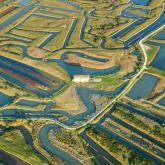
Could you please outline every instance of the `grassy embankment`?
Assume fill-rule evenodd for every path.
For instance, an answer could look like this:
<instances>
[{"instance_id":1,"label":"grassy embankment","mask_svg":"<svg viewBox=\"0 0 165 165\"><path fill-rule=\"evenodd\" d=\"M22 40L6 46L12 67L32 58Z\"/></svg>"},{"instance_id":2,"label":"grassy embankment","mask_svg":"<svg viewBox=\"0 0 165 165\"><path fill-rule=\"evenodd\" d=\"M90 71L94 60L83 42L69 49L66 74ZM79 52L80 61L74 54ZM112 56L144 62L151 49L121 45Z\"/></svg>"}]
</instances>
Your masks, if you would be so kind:
<instances>
[{"instance_id":1,"label":"grassy embankment","mask_svg":"<svg viewBox=\"0 0 165 165\"><path fill-rule=\"evenodd\" d=\"M149 44L144 44L147 45L149 47L146 53L147 53L148 60L148 64L150 64L153 60L157 54L160 49L160 46L153 45Z\"/></svg>"},{"instance_id":2,"label":"grassy embankment","mask_svg":"<svg viewBox=\"0 0 165 165\"><path fill-rule=\"evenodd\" d=\"M101 82L97 83L93 83L90 85L89 83L89 86L96 88L94 89L105 90L113 90L121 84L122 84L123 81L122 76L121 76L117 74L114 74L110 75L106 75L94 76L94 78L101 78L102 80Z\"/></svg>"},{"instance_id":3,"label":"grassy embankment","mask_svg":"<svg viewBox=\"0 0 165 165\"><path fill-rule=\"evenodd\" d=\"M70 131L65 129L61 129L56 132L55 133L52 129L49 133L49 138L52 144L56 146L61 148L61 149L66 151L72 155L72 156L81 161L83 161L85 158L90 156L89 151L88 151L86 146L84 142L81 138L77 132Z\"/></svg>"},{"instance_id":4,"label":"grassy embankment","mask_svg":"<svg viewBox=\"0 0 165 165\"><path fill-rule=\"evenodd\" d=\"M16 130L14 131L7 132L1 136L0 137L0 148L5 151L11 154L16 156L21 159L25 161L31 165L46 165L47 163L38 156L29 145L25 142L24 138L20 132Z\"/></svg>"},{"instance_id":5,"label":"grassy embankment","mask_svg":"<svg viewBox=\"0 0 165 165\"><path fill-rule=\"evenodd\" d=\"M136 113L131 113L130 111L123 107L117 106L114 112L113 111L113 115L135 127L143 132L144 132L149 135L156 138L158 141L162 141L162 143L165 139L164 134L163 136L164 129L163 125L160 124L146 117Z\"/></svg>"},{"instance_id":6,"label":"grassy embankment","mask_svg":"<svg viewBox=\"0 0 165 165\"><path fill-rule=\"evenodd\" d=\"M97 129L93 128L87 130L87 134L91 139L97 143L107 151L113 156L117 158L121 163L125 165L129 163L130 165L137 164L153 165L154 163L151 161L145 158L141 155L138 154L123 144L119 142L115 139L111 137Z\"/></svg>"},{"instance_id":7,"label":"grassy embankment","mask_svg":"<svg viewBox=\"0 0 165 165\"><path fill-rule=\"evenodd\" d=\"M28 120L30 121L24 120L19 120L19 119L15 121L0 121L0 125L2 125L8 128L9 127L13 126L14 127L22 125L31 133L33 141L33 144L36 150L46 158L49 162L49 163L54 164L62 164L63 162L62 160L54 155L52 155L44 149L40 141L39 134L40 128L47 124L54 124L54 121L42 119L40 120L32 120L34 121ZM29 145L25 144L24 140L22 135L21 134L21 138L17 138L16 136L12 137L13 141L14 141L9 147L13 147L12 151L19 150L18 153L22 153L21 154L17 156L27 162L28 162L26 158L24 160L23 157L29 155L28 151L29 153L31 149L31 148ZM32 165L34 164L36 165L40 165L41 162L42 165L42 160L44 162L42 159L40 163L38 158L38 156L35 162L35 160L32 163ZM36 156L36 152L35 154L33 150L32 151L30 154L33 156L34 154L34 157L30 158L29 157L29 161L35 159ZM23 139L20 141L21 143L19 144L19 139ZM22 149L18 149L21 147L22 147ZM46 163L44 163L44 165L48 164ZM8 145L7 143L4 144ZM15 155L15 153L12 154ZM23 156L20 155L22 154ZM36 163L38 162L39 164ZM8 143L10 143L9 141ZM10 152L10 148L9 149ZM17 154L17 151L16 152ZM29 163L30 165L30 162Z\"/></svg>"},{"instance_id":8,"label":"grassy embankment","mask_svg":"<svg viewBox=\"0 0 165 165\"><path fill-rule=\"evenodd\" d=\"M106 128L111 131L115 133L119 136L123 138L129 142L140 148L146 152L149 153L154 156L163 161L164 161L162 157L158 154L154 153L154 150L155 148L161 151L164 150L147 139L143 137L142 141L144 141L142 142L137 141L139 140L135 140L135 138L140 139L141 137L140 135L136 134L136 132L130 130L130 129L123 126L109 118L106 118L104 122L102 123L104 126ZM144 142L144 144L142 143ZM112 125L114 126L111 126Z\"/></svg>"}]
</instances>

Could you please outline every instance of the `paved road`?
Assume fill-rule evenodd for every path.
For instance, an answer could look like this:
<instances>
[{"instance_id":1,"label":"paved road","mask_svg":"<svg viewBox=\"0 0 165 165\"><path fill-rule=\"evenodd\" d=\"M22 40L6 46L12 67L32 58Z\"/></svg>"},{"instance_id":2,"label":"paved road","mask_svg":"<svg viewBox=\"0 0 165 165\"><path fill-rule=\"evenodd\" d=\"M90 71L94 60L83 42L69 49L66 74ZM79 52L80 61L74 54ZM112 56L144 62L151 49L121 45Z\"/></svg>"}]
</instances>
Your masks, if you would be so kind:
<instances>
[{"instance_id":1,"label":"paved road","mask_svg":"<svg viewBox=\"0 0 165 165\"><path fill-rule=\"evenodd\" d=\"M118 95L110 102L107 105L107 106L94 116L86 122L80 126L68 126L64 124L59 122L60 121L54 120L56 123L56 124L66 129L72 130L76 130L84 127L92 122L99 116L106 111L108 107L109 107L113 104L119 99L127 93L128 91L134 84L138 78L144 71L146 68L148 59L147 56L146 49L144 43L144 42L147 38L160 30L160 29L165 27L165 25L164 25L158 29L147 36L140 41L139 44L143 52L144 56L144 62L143 66L139 72L131 79L128 86ZM31 9L31 7L35 4L33 4L29 6L24 9L23 12L18 13L21 15L25 13L29 10ZM18 15L19 14L15 15L14 15L12 19L8 20L5 25L10 23L14 20L17 19ZM0 23L0 27L2 28L1 25Z\"/></svg>"},{"instance_id":2,"label":"paved road","mask_svg":"<svg viewBox=\"0 0 165 165\"><path fill-rule=\"evenodd\" d=\"M162 26L158 29L147 36L140 41L139 44L143 52L144 56L144 62L143 66L139 72L132 78L128 86L117 96L112 101L107 104L108 105L93 117L85 123L80 126L76 127L71 127L67 126L62 123L59 122L55 120L56 124L57 124L66 129L72 130L76 130L84 127L89 124L105 111L110 106L123 96L127 93L130 88L132 87L138 78L144 71L146 68L148 60L146 49L144 43L145 40L152 35L156 33L165 27L165 25Z\"/></svg>"}]
</instances>

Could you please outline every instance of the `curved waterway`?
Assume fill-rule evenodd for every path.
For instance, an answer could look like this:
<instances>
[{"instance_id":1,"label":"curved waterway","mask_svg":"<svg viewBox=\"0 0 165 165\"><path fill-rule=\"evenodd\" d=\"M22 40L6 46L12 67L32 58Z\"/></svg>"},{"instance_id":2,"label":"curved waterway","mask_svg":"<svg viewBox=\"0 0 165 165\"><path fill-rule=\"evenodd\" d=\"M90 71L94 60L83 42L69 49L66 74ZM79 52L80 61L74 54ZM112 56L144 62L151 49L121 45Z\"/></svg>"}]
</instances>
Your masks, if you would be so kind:
<instances>
[{"instance_id":1,"label":"curved waterway","mask_svg":"<svg viewBox=\"0 0 165 165\"><path fill-rule=\"evenodd\" d=\"M76 122L78 122L87 120L85 118L90 115L95 113L96 112L96 108L95 104L91 101L90 97L92 94L96 95L100 96L99 97L104 95L113 97L119 94L127 85L127 83L123 83L122 85L117 88L113 91L96 90L90 89L85 87L81 87L77 88L77 92L87 109L88 110L83 113L73 116L69 117L69 119L63 123L65 123L65 125L70 126L74 124ZM100 109L102 109L101 107Z\"/></svg>"},{"instance_id":2,"label":"curved waterway","mask_svg":"<svg viewBox=\"0 0 165 165\"><path fill-rule=\"evenodd\" d=\"M37 119L42 118L53 119L57 119L64 116L68 118L68 120L64 122L65 124L69 126L74 124L75 122L79 121L85 121L87 116L88 116L96 112L96 108L94 104L91 100L90 97L92 94L100 96L106 95L107 96L115 97L117 95L127 86L127 83L128 82L124 83L113 91L95 90L84 87L81 87L77 88L77 92L83 102L87 108L87 109L85 112L74 116L65 111L58 109L53 110L51 107L53 103L49 101L44 111L43 110L37 111L32 110L14 109L6 109L2 111L0 111L0 118L2 119L11 120L15 120L19 118L24 119ZM34 106L39 104L37 103L39 102L33 102L26 100L20 100L20 105L22 101L23 106L24 105L29 105L29 103L32 103ZM19 101L18 104L19 106Z\"/></svg>"},{"instance_id":3,"label":"curved waterway","mask_svg":"<svg viewBox=\"0 0 165 165\"><path fill-rule=\"evenodd\" d=\"M21 126L12 127L6 128L5 127L0 125L0 136L9 131L15 130L19 130L23 136L25 140L26 144L30 145L33 150L41 159L45 159L48 163L48 160L40 153L39 152L39 151L34 148L34 145L32 137L30 133L25 127ZM4 151L0 150L0 162L2 161L3 163L4 161L5 165L28 165L28 163L27 163L22 160L18 158L13 155L9 154ZM3 159L1 160L1 155Z\"/></svg>"},{"instance_id":4,"label":"curved waterway","mask_svg":"<svg viewBox=\"0 0 165 165\"><path fill-rule=\"evenodd\" d=\"M95 107L90 101L89 96L92 92L95 94L104 94L114 96L112 95L118 94L118 92L124 88L126 84L122 84L120 87L113 91L92 90L85 88L78 88L78 92L85 105L87 106L88 111L82 114L70 117L65 123L66 125L70 125L74 123L76 121L81 121L86 116L90 114L95 112ZM46 125L40 129L40 140L43 146L46 150L52 154L56 155L64 160L65 160L74 165L79 164L81 163L77 161L77 160L67 153L51 144L49 139L48 138L48 134L51 129L58 129L59 126L57 126L54 124L49 124L51 125ZM103 150L95 144L93 144L96 148L97 146L98 151L104 151L104 155L106 155L106 158L109 154L105 151ZM115 158L111 157L109 158L111 158L111 162L115 162L118 164L120 164ZM110 161L110 159L108 162L106 159L102 158L105 163L105 164ZM94 152L93 153L94 155Z\"/></svg>"},{"instance_id":5,"label":"curved waterway","mask_svg":"<svg viewBox=\"0 0 165 165\"><path fill-rule=\"evenodd\" d=\"M40 131L40 139L43 146L47 151L62 158L62 159L67 161L70 163L75 165L80 164L80 162L64 151L57 148L51 144L48 138L48 132L52 129L57 129L57 126L53 124L49 124L51 125L45 125ZM65 56L70 52L67 52L63 54L61 59L57 60L50 59L50 61L56 62L66 70L70 76L72 76L76 74L87 74L92 75L109 74L117 72L120 68L119 66L116 66L112 68L100 70L85 68L78 66L76 66L70 65L64 62ZM125 49L129 46L134 44L136 43L147 35L152 31L164 24L165 16L165 11L164 9L159 19L140 32L136 34L130 38L126 41L125 42ZM0 28L2 28L8 25L13 22L26 13L32 8L34 4L27 6L22 10L0 24ZM89 97L88 92L84 93L82 93L82 91L86 91L83 89L78 89L79 94L80 92L80 97L84 100L85 104L90 108L91 112L95 112L94 106L87 100ZM46 111L41 114L38 114L42 112L35 112L35 115L30 114L34 117L46 117L54 118L53 114L51 117L50 116L50 114L55 113L50 111ZM73 30L77 23L76 19L73 23L71 28L66 39L65 38L64 47L65 47L73 31ZM68 12L73 12L77 13L77 11L65 9L63 8L56 8L48 6L41 6L37 5L41 8L52 8L56 10L64 10ZM81 39L83 39L83 35L85 27L87 23L88 19L85 12L84 13L84 24L81 30ZM50 36L50 38L49 38L42 43L41 47L45 46L54 36ZM26 50L23 46L23 55L30 57L27 53L27 48ZM112 95L112 92L111 94L106 92L94 91L96 92L95 94L108 94ZM125 11L125 15L126 13L128 17L131 14L131 15L135 17L136 16L129 12ZM88 113L77 117L76 119L82 119L82 116L83 117L89 114ZM74 122L73 117L70 121L69 119L67 124L71 124ZM6 115L8 116L13 115L10 109ZM125 30L119 33L121 36L129 29L125 29ZM114 137L117 138L121 141L122 141L123 143L123 139L120 139L115 135L110 134ZM17 113L16 112L16 118L21 116L19 115L21 114ZM77 55L84 57L84 55L79 53ZM144 19L139 17L137 18L142 21ZM102 46L103 47L105 42L103 39ZM137 22L132 25L135 26L137 25ZM94 60L98 61L102 59L94 59ZM155 116L151 116L151 117L155 119ZM89 55L85 57L89 58ZM68 112L66 115L69 116ZM35 58L29 57L33 59ZM40 60L42 59L38 59L36 60ZM21 109L20 113L22 113ZM4 115L6 114L2 114L2 116ZM58 112L59 114L59 111L55 111ZM24 117L24 114L23 116L20 117ZM137 150L136 147L135 150ZM30 117L32 116L27 116ZM130 145L129 143L128 146Z\"/></svg>"},{"instance_id":6,"label":"curved waterway","mask_svg":"<svg viewBox=\"0 0 165 165\"><path fill-rule=\"evenodd\" d=\"M91 76L106 74L111 74L119 71L120 70L120 66L119 65L106 69L95 69L83 67L78 65L74 65L66 63L65 60L70 54L73 54L81 57L100 62L106 62L109 60L107 59L95 57L92 57L87 54L82 53L78 52L67 51L62 54L60 59L47 59L47 61L51 62L55 62L59 64L70 76L76 75L80 75L87 74ZM25 46L16 44L12 44L12 46L20 47L22 50L22 56L30 58L34 60L42 60L42 58L36 58L32 57L28 54L27 49ZM37 70L31 67L31 70L36 72ZM19 65L21 66L25 66L25 65L20 63ZM11 46L11 44L8 44L8 46ZM0 47L4 47L6 45L4 45ZM6 57L3 57L3 61L5 58ZM14 61L12 60L10 59L10 61ZM15 61L15 63L19 63L17 62ZM24 72L24 74L28 74L26 73ZM42 80L38 80L36 81L40 81ZM44 44L46 44L45 42ZM34 77L33 78L34 80ZM41 91L40 92L41 94Z\"/></svg>"},{"instance_id":7,"label":"curved waterway","mask_svg":"<svg viewBox=\"0 0 165 165\"><path fill-rule=\"evenodd\" d=\"M81 165L81 164L78 160L73 157L68 153L63 150L60 149L56 147L52 144L51 143L48 137L48 134L51 129L58 129L58 126L54 124L48 124L50 125L46 125L41 128L39 135L40 140L45 150L46 150L50 153L54 155L56 155L62 159L63 160L68 162L73 165Z\"/></svg>"},{"instance_id":8,"label":"curved waterway","mask_svg":"<svg viewBox=\"0 0 165 165\"><path fill-rule=\"evenodd\" d=\"M120 70L120 66L116 66L106 69L100 69L102 70L97 69L93 69L84 67L77 65L72 65L65 62L66 57L70 54L74 54L78 56L92 60L98 61L101 62L106 62L107 60L105 59L93 57L89 56L89 55L77 52L70 52L68 51L66 52L61 55L61 59L48 59L48 61L55 62L56 62L71 76L76 75L80 75L87 74L91 76L106 74L111 74L116 72Z\"/></svg>"}]
</instances>

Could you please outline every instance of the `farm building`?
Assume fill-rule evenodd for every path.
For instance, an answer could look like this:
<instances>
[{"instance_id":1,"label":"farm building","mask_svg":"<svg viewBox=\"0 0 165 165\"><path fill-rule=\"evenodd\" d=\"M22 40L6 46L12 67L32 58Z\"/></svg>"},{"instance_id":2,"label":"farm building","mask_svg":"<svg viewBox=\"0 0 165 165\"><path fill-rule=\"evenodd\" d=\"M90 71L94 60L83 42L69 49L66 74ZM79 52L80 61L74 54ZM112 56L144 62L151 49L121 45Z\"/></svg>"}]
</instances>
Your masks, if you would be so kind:
<instances>
[{"instance_id":1,"label":"farm building","mask_svg":"<svg viewBox=\"0 0 165 165\"><path fill-rule=\"evenodd\" d=\"M90 76L88 75L75 75L74 74L73 79L72 81L78 83L83 83L91 81L90 80Z\"/></svg>"},{"instance_id":2,"label":"farm building","mask_svg":"<svg viewBox=\"0 0 165 165\"><path fill-rule=\"evenodd\" d=\"M72 81L77 83L81 83L94 82L100 82L103 80L99 78L92 78L88 75L75 75L74 74L73 79Z\"/></svg>"}]
</instances>

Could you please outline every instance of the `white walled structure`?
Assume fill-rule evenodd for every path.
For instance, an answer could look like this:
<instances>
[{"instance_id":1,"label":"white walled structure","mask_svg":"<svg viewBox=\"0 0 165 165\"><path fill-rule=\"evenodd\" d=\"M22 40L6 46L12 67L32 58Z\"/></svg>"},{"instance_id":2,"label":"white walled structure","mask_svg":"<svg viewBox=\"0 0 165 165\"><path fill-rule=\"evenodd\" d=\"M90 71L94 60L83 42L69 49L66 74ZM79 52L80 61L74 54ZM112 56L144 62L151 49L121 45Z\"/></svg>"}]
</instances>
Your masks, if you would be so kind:
<instances>
[{"instance_id":1,"label":"white walled structure","mask_svg":"<svg viewBox=\"0 0 165 165\"><path fill-rule=\"evenodd\" d=\"M73 79L72 81L78 83L83 83L91 81L90 80L90 76L88 75L75 75L74 74Z\"/></svg>"},{"instance_id":2,"label":"white walled structure","mask_svg":"<svg viewBox=\"0 0 165 165\"><path fill-rule=\"evenodd\" d=\"M72 81L77 83L81 83L94 82L98 83L102 81L102 79L100 78L90 78L90 76L88 75L74 75Z\"/></svg>"}]
</instances>

